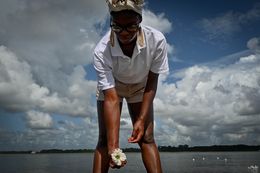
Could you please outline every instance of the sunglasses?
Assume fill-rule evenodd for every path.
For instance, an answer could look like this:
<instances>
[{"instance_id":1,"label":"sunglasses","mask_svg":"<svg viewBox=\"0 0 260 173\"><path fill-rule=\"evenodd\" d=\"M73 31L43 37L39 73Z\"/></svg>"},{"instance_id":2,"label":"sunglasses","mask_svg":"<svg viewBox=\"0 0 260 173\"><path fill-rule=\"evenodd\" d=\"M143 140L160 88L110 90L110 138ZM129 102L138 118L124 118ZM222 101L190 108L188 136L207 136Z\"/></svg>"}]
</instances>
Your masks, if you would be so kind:
<instances>
[{"instance_id":1,"label":"sunglasses","mask_svg":"<svg viewBox=\"0 0 260 173\"><path fill-rule=\"evenodd\" d=\"M132 24L124 26L119 25L115 23L111 23L110 26L113 31L117 33L121 33L124 29L125 30L128 32L137 32L140 26L139 22L138 24Z\"/></svg>"}]
</instances>

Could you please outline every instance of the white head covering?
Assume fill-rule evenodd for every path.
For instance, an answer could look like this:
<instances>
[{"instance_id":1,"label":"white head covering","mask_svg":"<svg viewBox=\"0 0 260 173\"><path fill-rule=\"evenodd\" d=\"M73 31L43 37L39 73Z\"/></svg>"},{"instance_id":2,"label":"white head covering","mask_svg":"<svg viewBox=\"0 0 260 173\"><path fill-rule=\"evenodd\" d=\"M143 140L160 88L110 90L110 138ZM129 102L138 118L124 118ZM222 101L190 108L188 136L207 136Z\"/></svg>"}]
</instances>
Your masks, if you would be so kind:
<instances>
[{"instance_id":1,"label":"white head covering","mask_svg":"<svg viewBox=\"0 0 260 173\"><path fill-rule=\"evenodd\" d=\"M144 2L144 0L106 0L106 1L108 4L109 10L110 12L115 11L115 12L125 10L132 10L141 15L142 17L142 9Z\"/></svg>"},{"instance_id":2,"label":"white head covering","mask_svg":"<svg viewBox=\"0 0 260 173\"><path fill-rule=\"evenodd\" d=\"M144 0L106 0L107 3L109 8L109 11L112 12L112 11L117 12L125 10L132 10L141 15L142 17L142 10L144 2ZM137 37L137 41L140 46L143 47L144 43L144 36L141 28L140 26L139 31ZM112 46L113 48L114 46L114 33L112 29L111 31L110 38L110 42Z\"/></svg>"}]
</instances>

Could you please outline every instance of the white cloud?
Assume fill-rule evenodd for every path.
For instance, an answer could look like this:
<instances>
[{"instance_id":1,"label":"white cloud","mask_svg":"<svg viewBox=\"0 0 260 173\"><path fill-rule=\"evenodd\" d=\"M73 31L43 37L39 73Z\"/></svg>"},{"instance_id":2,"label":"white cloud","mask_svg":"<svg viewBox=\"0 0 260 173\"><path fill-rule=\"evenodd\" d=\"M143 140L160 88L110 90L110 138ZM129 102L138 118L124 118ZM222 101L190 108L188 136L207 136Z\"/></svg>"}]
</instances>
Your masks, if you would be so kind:
<instances>
[{"instance_id":1,"label":"white cloud","mask_svg":"<svg viewBox=\"0 0 260 173\"><path fill-rule=\"evenodd\" d=\"M30 0L21 1L11 0L7 2L1 2L1 7L0 20L1 26L0 33L1 57L1 71L0 92L1 96L0 101L0 107L8 110L17 111L25 111L32 109L40 109L45 112L73 115L88 116L92 116L95 112L91 99L95 93L95 82L86 80L87 75L82 66L92 63L92 49L100 37L100 29L96 28L95 24L103 25L107 14L105 2L77 0L73 2L60 0L56 1L28 1Z\"/></svg>"},{"instance_id":2,"label":"white cloud","mask_svg":"<svg viewBox=\"0 0 260 173\"><path fill-rule=\"evenodd\" d=\"M247 42L247 47L255 52L255 53L260 54L260 38L255 37L251 39Z\"/></svg>"},{"instance_id":3,"label":"white cloud","mask_svg":"<svg viewBox=\"0 0 260 173\"><path fill-rule=\"evenodd\" d=\"M171 32L172 28L172 23L166 18L164 13L159 14L157 15L152 12L149 10L144 10L143 13L143 19L142 23L146 25L148 25L155 28L164 33L168 33Z\"/></svg>"},{"instance_id":4,"label":"white cloud","mask_svg":"<svg viewBox=\"0 0 260 173\"><path fill-rule=\"evenodd\" d=\"M76 66L70 75L66 75L66 78L62 79L68 84L65 86L60 87L68 91L65 93L57 91L52 92L47 86L40 86L34 78L34 76L38 74L33 74L32 70L30 65L24 61L20 61L17 56L13 53L7 50L5 47L1 46L0 49L0 68L1 66L0 74L0 99L1 107L8 110L15 111L26 111L32 109L40 109L45 112L65 114L70 115L89 116L93 116L95 110L92 105L91 98L94 94L96 85L94 81L87 81L85 78L86 74L82 66Z\"/></svg>"},{"instance_id":5,"label":"white cloud","mask_svg":"<svg viewBox=\"0 0 260 173\"><path fill-rule=\"evenodd\" d=\"M0 14L0 21L1 25L0 36L0 45L7 47L9 51L15 53L19 61L25 62L29 65L34 81L41 86L48 88L51 93L57 92L59 95L63 95L67 94L68 78L73 72L75 67L91 64L92 58L92 51L100 36L101 29L95 26L98 24L102 27L107 15L106 4L102 1L92 1L78 0L73 2L60 0L56 1L43 1L39 0L33 1L26 0L18 3L14 0L10 0L7 4L1 1L1 9L5 9Z\"/></svg>"},{"instance_id":6,"label":"white cloud","mask_svg":"<svg viewBox=\"0 0 260 173\"><path fill-rule=\"evenodd\" d=\"M245 143L254 144L255 140L259 141L258 132L258 128L260 112L259 106L260 100L260 58L259 54L252 54L245 57L240 57L236 63L223 66L215 66L197 65L188 68L174 74L180 79L175 83L159 83L157 96L154 102L155 106L155 116L159 116L161 121L162 127L158 129L158 139L171 139L170 143L174 145L186 143L192 145L203 145L224 144ZM165 144L166 142L160 140L159 143ZM169 138L170 135L175 138Z\"/></svg>"},{"instance_id":7,"label":"white cloud","mask_svg":"<svg viewBox=\"0 0 260 173\"><path fill-rule=\"evenodd\" d=\"M244 13L240 13L232 11L222 14L214 18L206 18L202 19L199 23L202 28L207 35L208 35L209 39L224 38L231 35L236 32L241 30L241 28L251 22L258 21L259 21L260 13L260 5L258 2L253 8L248 11Z\"/></svg>"},{"instance_id":8,"label":"white cloud","mask_svg":"<svg viewBox=\"0 0 260 173\"><path fill-rule=\"evenodd\" d=\"M26 118L27 118L28 123L29 127L39 129L52 128L53 126L53 122L52 118L49 114L41 112L35 111L28 111L27 114Z\"/></svg>"},{"instance_id":9,"label":"white cloud","mask_svg":"<svg viewBox=\"0 0 260 173\"><path fill-rule=\"evenodd\" d=\"M34 84L32 77L31 70L29 64L23 61L19 61L16 56L16 55L6 49L5 47L1 46L0 49L0 73L1 71L0 80L0 99L1 107L8 109L15 110L23 110L30 109L33 100L30 99L31 94L40 97L49 93L48 89L39 86Z\"/></svg>"},{"instance_id":10,"label":"white cloud","mask_svg":"<svg viewBox=\"0 0 260 173\"><path fill-rule=\"evenodd\" d=\"M98 130L97 123L95 127L91 126L81 125L68 121L59 124L59 128L33 128L23 131L9 131L0 129L0 134L1 138L0 145L1 151L20 150L33 150L38 151L44 149L72 149L77 149L94 148L96 144L97 140L97 134Z\"/></svg>"},{"instance_id":11,"label":"white cloud","mask_svg":"<svg viewBox=\"0 0 260 173\"><path fill-rule=\"evenodd\" d=\"M226 35L232 34L232 33L237 31L240 30L240 24L238 20L236 20L236 15L232 12L230 12L223 15L212 19L208 19L206 18L201 21L201 24L204 29L205 32L209 35L210 39L214 39L218 37L222 37Z\"/></svg>"}]
</instances>

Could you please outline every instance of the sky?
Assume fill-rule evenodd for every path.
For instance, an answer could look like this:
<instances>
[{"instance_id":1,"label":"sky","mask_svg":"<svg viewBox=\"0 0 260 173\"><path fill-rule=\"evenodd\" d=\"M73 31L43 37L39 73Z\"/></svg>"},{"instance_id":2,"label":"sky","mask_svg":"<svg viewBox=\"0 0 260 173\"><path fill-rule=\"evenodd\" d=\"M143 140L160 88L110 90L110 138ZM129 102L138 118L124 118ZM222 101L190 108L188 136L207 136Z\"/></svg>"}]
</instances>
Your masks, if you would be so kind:
<instances>
[{"instance_id":1,"label":"sky","mask_svg":"<svg viewBox=\"0 0 260 173\"><path fill-rule=\"evenodd\" d=\"M233 145L237 144L260 145L260 17L260 3L256 0L203 0L199 1L187 0L176 0L166 1L146 0L143 13L143 25L149 25L164 33L168 43L168 54L170 69L168 75L160 75L157 94L154 100L155 122L155 138L158 145L175 146L186 144L190 146L213 145ZM15 150L69 149L93 149L96 145L98 134L97 114L95 97L96 87L96 75L92 63L92 54L94 47L108 29L109 14L105 1L77 0L73 1L65 0L0 0L0 151ZM132 127L125 101L121 117L120 140L120 147L137 147L137 144L127 144L127 138L131 136Z\"/></svg>"}]
</instances>

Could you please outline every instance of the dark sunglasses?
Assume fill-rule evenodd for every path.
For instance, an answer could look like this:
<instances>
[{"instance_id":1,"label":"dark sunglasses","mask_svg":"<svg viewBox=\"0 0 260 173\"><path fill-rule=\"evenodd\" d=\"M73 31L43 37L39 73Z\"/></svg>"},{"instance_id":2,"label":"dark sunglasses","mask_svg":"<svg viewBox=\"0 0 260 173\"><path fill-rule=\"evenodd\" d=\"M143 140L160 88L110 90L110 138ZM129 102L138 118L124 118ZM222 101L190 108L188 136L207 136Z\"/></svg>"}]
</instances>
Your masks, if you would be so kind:
<instances>
[{"instance_id":1,"label":"dark sunglasses","mask_svg":"<svg viewBox=\"0 0 260 173\"><path fill-rule=\"evenodd\" d=\"M139 22L138 24L132 24L124 26L119 25L115 23L111 22L110 26L113 31L117 33L121 33L124 29L125 30L128 32L137 32L140 26Z\"/></svg>"}]
</instances>

